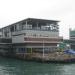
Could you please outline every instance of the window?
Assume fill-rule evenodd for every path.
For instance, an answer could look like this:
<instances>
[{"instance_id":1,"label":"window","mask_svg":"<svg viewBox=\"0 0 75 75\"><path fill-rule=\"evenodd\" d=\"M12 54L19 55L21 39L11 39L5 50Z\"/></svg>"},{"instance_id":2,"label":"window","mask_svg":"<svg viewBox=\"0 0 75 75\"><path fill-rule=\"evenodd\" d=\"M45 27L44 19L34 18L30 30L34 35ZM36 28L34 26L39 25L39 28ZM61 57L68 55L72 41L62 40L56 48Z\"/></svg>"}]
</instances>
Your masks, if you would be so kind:
<instances>
[{"instance_id":1,"label":"window","mask_svg":"<svg viewBox=\"0 0 75 75\"><path fill-rule=\"evenodd\" d=\"M22 25L22 29L26 29L26 25Z\"/></svg>"},{"instance_id":2,"label":"window","mask_svg":"<svg viewBox=\"0 0 75 75\"><path fill-rule=\"evenodd\" d=\"M15 26L15 32L17 29L16 24Z\"/></svg>"},{"instance_id":3,"label":"window","mask_svg":"<svg viewBox=\"0 0 75 75\"><path fill-rule=\"evenodd\" d=\"M19 30L22 30L22 25L20 23L19 28Z\"/></svg>"},{"instance_id":4,"label":"window","mask_svg":"<svg viewBox=\"0 0 75 75\"><path fill-rule=\"evenodd\" d=\"M7 32L4 32L5 37L7 37Z\"/></svg>"},{"instance_id":5,"label":"window","mask_svg":"<svg viewBox=\"0 0 75 75\"><path fill-rule=\"evenodd\" d=\"M35 37L38 35L34 34L32 35Z\"/></svg>"},{"instance_id":6,"label":"window","mask_svg":"<svg viewBox=\"0 0 75 75\"><path fill-rule=\"evenodd\" d=\"M22 22L22 25L25 25L26 23L27 22Z\"/></svg>"},{"instance_id":7,"label":"window","mask_svg":"<svg viewBox=\"0 0 75 75\"><path fill-rule=\"evenodd\" d=\"M16 29L18 32L19 28L19 24L16 25Z\"/></svg>"},{"instance_id":8,"label":"window","mask_svg":"<svg viewBox=\"0 0 75 75\"><path fill-rule=\"evenodd\" d=\"M11 32L14 32L14 26L11 26L10 29Z\"/></svg>"},{"instance_id":9,"label":"window","mask_svg":"<svg viewBox=\"0 0 75 75\"><path fill-rule=\"evenodd\" d=\"M49 27L47 26L41 26L41 29L44 30L49 30Z\"/></svg>"},{"instance_id":10,"label":"window","mask_svg":"<svg viewBox=\"0 0 75 75\"><path fill-rule=\"evenodd\" d=\"M18 52L21 53L25 53L25 48L18 48Z\"/></svg>"},{"instance_id":11,"label":"window","mask_svg":"<svg viewBox=\"0 0 75 75\"><path fill-rule=\"evenodd\" d=\"M32 29L32 25L27 25L26 29L27 28L28 29Z\"/></svg>"},{"instance_id":12,"label":"window","mask_svg":"<svg viewBox=\"0 0 75 75\"><path fill-rule=\"evenodd\" d=\"M26 22L22 22L21 25L22 25L22 29L26 29Z\"/></svg>"}]
</instances>

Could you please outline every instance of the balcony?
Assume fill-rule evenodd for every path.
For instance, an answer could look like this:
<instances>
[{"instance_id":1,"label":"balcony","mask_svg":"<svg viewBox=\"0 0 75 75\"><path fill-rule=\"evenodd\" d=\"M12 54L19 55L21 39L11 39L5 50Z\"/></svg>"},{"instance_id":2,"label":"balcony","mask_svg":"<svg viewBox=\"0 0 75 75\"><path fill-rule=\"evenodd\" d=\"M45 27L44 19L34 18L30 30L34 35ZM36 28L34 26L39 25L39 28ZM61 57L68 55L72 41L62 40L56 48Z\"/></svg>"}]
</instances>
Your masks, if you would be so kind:
<instances>
[{"instance_id":1,"label":"balcony","mask_svg":"<svg viewBox=\"0 0 75 75\"><path fill-rule=\"evenodd\" d=\"M39 25L35 24L29 24L25 25L27 24L21 25L23 24L17 24L19 25L15 25L10 27L10 31L13 32L25 30L34 30L45 31L49 31L58 32L59 30L59 29L58 25L52 24L47 25L46 23L45 25L39 24L41 25L37 24Z\"/></svg>"}]
</instances>

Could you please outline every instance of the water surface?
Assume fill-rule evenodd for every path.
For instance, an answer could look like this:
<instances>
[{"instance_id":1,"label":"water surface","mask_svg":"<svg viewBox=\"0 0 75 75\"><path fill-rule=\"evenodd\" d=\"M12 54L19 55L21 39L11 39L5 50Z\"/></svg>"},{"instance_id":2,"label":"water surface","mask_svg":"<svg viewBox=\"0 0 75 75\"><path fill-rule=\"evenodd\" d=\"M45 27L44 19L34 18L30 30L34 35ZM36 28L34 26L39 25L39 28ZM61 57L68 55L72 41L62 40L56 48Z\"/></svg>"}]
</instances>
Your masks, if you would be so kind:
<instances>
[{"instance_id":1,"label":"water surface","mask_svg":"<svg viewBox=\"0 0 75 75\"><path fill-rule=\"evenodd\" d=\"M48 63L44 63L32 62L20 60L8 58L0 57L0 75L75 75L75 63L66 64L62 64Z\"/></svg>"}]
</instances>

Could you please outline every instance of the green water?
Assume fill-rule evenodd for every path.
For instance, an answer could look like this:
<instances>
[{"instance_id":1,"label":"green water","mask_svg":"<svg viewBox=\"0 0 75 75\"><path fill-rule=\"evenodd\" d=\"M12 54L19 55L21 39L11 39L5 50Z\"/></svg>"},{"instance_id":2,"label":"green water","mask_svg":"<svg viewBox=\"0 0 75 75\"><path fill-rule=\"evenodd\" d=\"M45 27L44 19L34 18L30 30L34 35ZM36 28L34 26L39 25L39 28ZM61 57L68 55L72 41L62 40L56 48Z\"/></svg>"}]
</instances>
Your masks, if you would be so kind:
<instances>
[{"instance_id":1,"label":"green water","mask_svg":"<svg viewBox=\"0 0 75 75\"><path fill-rule=\"evenodd\" d=\"M75 63L69 64L59 64L49 63L45 63L31 62L20 60L6 58L0 57L0 75L75 75Z\"/></svg>"}]
</instances>

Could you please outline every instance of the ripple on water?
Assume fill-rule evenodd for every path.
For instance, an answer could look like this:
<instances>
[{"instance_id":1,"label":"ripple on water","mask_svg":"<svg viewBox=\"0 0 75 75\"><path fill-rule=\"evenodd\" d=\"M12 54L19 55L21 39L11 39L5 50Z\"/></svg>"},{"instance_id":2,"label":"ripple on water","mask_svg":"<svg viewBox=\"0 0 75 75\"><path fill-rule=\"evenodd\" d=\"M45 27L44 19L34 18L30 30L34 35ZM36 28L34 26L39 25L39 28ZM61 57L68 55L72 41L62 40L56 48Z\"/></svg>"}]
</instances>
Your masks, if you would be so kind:
<instances>
[{"instance_id":1,"label":"ripple on water","mask_svg":"<svg viewBox=\"0 0 75 75\"><path fill-rule=\"evenodd\" d=\"M20 60L12 59L4 58L0 57L0 75L75 75L75 64L60 64L48 63L44 63L30 62Z\"/></svg>"}]
</instances>

